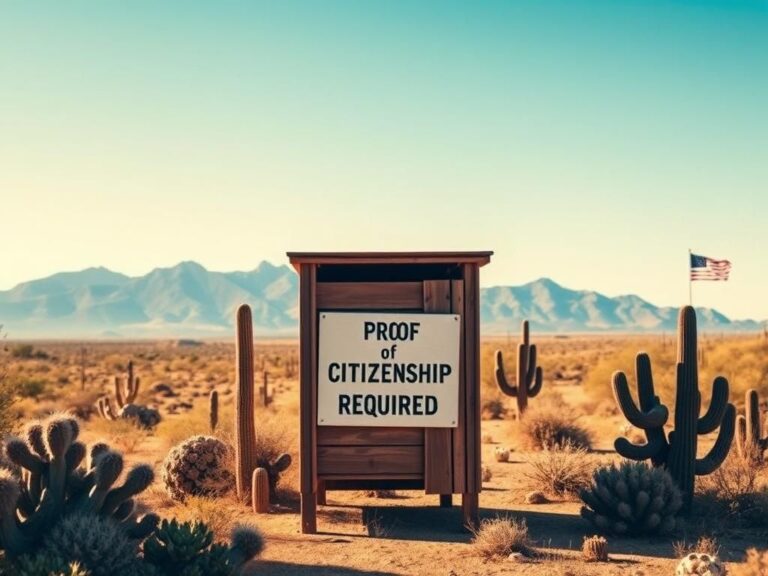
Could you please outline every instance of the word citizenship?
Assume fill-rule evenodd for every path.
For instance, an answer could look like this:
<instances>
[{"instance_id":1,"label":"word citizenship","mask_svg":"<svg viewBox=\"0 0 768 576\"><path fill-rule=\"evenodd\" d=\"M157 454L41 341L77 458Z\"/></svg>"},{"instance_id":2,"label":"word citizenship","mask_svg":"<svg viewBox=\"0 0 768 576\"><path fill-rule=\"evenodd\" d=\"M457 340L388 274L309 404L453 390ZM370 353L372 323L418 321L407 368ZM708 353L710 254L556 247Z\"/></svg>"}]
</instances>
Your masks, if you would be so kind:
<instances>
[{"instance_id":1,"label":"word citizenship","mask_svg":"<svg viewBox=\"0 0 768 576\"><path fill-rule=\"evenodd\" d=\"M442 384L452 372L451 365L443 363L411 363L341 362L330 362L328 366L328 380L332 383L369 383L394 384L403 383L412 384L416 383L425 384Z\"/></svg>"},{"instance_id":2,"label":"word citizenship","mask_svg":"<svg viewBox=\"0 0 768 576\"><path fill-rule=\"evenodd\" d=\"M374 417L385 416L428 416L436 414L438 410L438 399L431 395L390 395L368 394L339 394L338 399L338 415L365 415Z\"/></svg>"}]
</instances>

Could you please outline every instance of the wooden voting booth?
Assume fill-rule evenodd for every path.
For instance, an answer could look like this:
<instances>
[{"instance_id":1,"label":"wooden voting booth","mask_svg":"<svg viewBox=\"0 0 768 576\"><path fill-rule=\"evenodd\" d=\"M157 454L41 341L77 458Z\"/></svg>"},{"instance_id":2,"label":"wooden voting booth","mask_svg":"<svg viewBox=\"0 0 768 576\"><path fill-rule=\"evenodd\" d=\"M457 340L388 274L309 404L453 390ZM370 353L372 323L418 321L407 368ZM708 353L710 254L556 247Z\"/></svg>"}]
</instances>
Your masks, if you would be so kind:
<instances>
[{"instance_id":1,"label":"wooden voting booth","mask_svg":"<svg viewBox=\"0 0 768 576\"><path fill-rule=\"evenodd\" d=\"M300 412L301 516L303 533L316 533L316 504L324 504L326 490L394 489L422 489L429 494L440 495L441 506L452 506L452 494L461 494L464 524L476 524L481 486L480 427L479 268L489 262L492 252L344 253L291 253L287 254L300 276Z\"/></svg>"}]
</instances>

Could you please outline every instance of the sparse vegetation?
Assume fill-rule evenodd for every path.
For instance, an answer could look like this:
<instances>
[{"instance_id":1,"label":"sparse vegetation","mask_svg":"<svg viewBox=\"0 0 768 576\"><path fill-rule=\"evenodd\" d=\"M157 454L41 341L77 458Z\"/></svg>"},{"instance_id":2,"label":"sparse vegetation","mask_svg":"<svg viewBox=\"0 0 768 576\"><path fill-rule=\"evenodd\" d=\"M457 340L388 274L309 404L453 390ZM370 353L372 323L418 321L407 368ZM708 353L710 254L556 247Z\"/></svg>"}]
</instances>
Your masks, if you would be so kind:
<instances>
[{"instance_id":1,"label":"sparse vegetation","mask_svg":"<svg viewBox=\"0 0 768 576\"><path fill-rule=\"evenodd\" d=\"M525 418L516 424L519 430L520 440L524 447L530 450L541 450L553 447L569 445L577 448L590 449L592 444L591 436L588 430L579 424L572 411L563 406L557 407L553 405L549 406L534 407L528 410Z\"/></svg>"},{"instance_id":2,"label":"sparse vegetation","mask_svg":"<svg viewBox=\"0 0 768 576\"><path fill-rule=\"evenodd\" d=\"M524 519L518 519L508 516L482 520L478 528L473 531L473 546L478 554L485 558L490 559L505 557L514 552L520 553L524 555L531 555L533 551L533 545L528 533L528 528Z\"/></svg>"},{"instance_id":3,"label":"sparse vegetation","mask_svg":"<svg viewBox=\"0 0 768 576\"><path fill-rule=\"evenodd\" d=\"M764 551L760 552L752 547L747 553L744 563L734 566L731 571L732 576L768 576L768 551Z\"/></svg>"},{"instance_id":4,"label":"sparse vegetation","mask_svg":"<svg viewBox=\"0 0 768 576\"><path fill-rule=\"evenodd\" d=\"M526 458L531 470L524 474L529 481L532 488L537 487L557 496L566 496L575 495L587 487L590 483L595 463L584 448L572 446L568 441L561 445L556 445L539 452L532 453Z\"/></svg>"}]
</instances>

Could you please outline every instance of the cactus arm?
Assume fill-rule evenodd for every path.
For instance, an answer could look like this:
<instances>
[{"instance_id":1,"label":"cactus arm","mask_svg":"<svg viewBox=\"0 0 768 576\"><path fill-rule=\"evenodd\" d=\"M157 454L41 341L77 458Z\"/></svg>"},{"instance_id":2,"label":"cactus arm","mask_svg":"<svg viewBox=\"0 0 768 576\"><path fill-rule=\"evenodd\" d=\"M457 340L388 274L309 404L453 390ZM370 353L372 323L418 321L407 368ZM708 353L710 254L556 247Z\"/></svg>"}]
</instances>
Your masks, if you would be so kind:
<instances>
[{"instance_id":1,"label":"cactus arm","mask_svg":"<svg viewBox=\"0 0 768 576\"><path fill-rule=\"evenodd\" d=\"M115 397L118 409L123 407L125 404L122 387L122 382L120 378L116 376L114 384L115 392Z\"/></svg>"},{"instance_id":2,"label":"cactus arm","mask_svg":"<svg viewBox=\"0 0 768 576\"><path fill-rule=\"evenodd\" d=\"M528 392L528 396L532 398L538 395L542 388L543 380L543 376L541 367L536 367L535 376L534 382L532 384L529 388Z\"/></svg>"},{"instance_id":3,"label":"cactus arm","mask_svg":"<svg viewBox=\"0 0 768 576\"><path fill-rule=\"evenodd\" d=\"M746 419L744 415L737 415L735 426L735 438L736 446L739 456L744 457L748 454L748 443Z\"/></svg>"},{"instance_id":4,"label":"cactus arm","mask_svg":"<svg viewBox=\"0 0 768 576\"><path fill-rule=\"evenodd\" d=\"M640 410L634 402L630 393L625 373L619 371L613 374L613 390L616 401L625 417L633 426L646 430L653 428L662 428L667 421L669 414L667 408L661 404L657 404L648 410Z\"/></svg>"},{"instance_id":5,"label":"cactus arm","mask_svg":"<svg viewBox=\"0 0 768 576\"><path fill-rule=\"evenodd\" d=\"M634 444L625 438L621 437L615 440L614 447L617 453L623 457L629 459L639 461L656 458L665 448L665 443L657 439L648 441L647 443L642 445Z\"/></svg>"},{"instance_id":6,"label":"cactus arm","mask_svg":"<svg viewBox=\"0 0 768 576\"><path fill-rule=\"evenodd\" d=\"M701 459L696 459L695 466L695 474L700 476L711 474L720 466L727 456L730 449L734 434L736 415L735 407L731 404L728 404L721 422L719 433L716 441L709 453Z\"/></svg>"},{"instance_id":7,"label":"cactus arm","mask_svg":"<svg viewBox=\"0 0 768 576\"><path fill-rule=\"evenodd\" d=\"M707 434L713 432L720 424L728 405L729 387L728 381L722 377L716 377L713 383L712 397L709 408L703 417L699 417L697 425L697 432L700 434Z\"/></svg>"},{"instance_id":8,"label":"cactus arm","mask_svg":"<svg viewBox=\"0 0 768 576\"><path fill-rule=\"evenodd\" d=\"M506 377L503 362L503 355L501 350L497 350L495 356L495 372L497 384L502 392L507 396L516 397L518 391L517 386L510 385Z\"/></svg>"},{"instance_id":9,"label":"cactus arm","mask_svg":"<svg viewBox=\"0 0 768 576\"><path fill-rule=\"evenodd\" d=\"M536 364L537 358L537 349L535 343L528 346L528 357L526 363L525 383L529 390L531 386L535 381L537 368Z\"/></svg>"}]
</instances>

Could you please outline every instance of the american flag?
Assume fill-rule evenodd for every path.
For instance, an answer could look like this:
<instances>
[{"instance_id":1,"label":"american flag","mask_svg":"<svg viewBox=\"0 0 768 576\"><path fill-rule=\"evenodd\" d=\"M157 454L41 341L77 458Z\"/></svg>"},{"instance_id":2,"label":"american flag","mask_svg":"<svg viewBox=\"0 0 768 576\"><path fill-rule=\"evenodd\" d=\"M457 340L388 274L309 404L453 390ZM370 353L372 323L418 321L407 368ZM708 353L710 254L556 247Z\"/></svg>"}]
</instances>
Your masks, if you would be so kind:
<instances>
[{"instance_id":1,"label":"american flag","mask_svg":"<svg viewBox=\"0 0 768 576\"><path fill-rule=\"evenodd\" d=\"M726 260L718 260L703 256L690 253L690 277L691 281L703 280L720 281L727 281L732 266L730 261Z\"/></svg>"}]
</instances>

